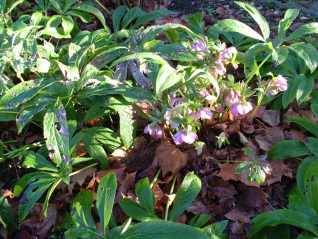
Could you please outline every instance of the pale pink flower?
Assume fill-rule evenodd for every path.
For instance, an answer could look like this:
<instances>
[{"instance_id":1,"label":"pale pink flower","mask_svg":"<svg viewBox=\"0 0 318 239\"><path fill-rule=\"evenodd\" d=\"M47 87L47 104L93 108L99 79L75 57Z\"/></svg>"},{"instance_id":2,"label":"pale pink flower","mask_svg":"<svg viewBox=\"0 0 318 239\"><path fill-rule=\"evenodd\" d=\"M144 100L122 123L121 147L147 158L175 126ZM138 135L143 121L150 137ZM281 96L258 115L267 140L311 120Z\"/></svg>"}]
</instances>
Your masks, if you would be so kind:
<instances>
[{"instance_id":1,"label":"pale pink flower","mask_svg":"<svg viewBox=\"0 0 318 239\"><path fill-rule=\"evenodd\" d=\"M179 145L183 143L192 144L196 141L198 137L197 136L195 132L189 131L187 132L183 130L179 130L173 137L173 139L176 145Z\"/></svg>"},{"instance_id":2,"label":"pale pink flower","mask_svg":"<svg viewBox=\"0 0 318 239\"><path fill-rule=\"evenodd\" d=\"M157 140L161 139L163 135L163 131L161 127L157 125L154 126L150 124L148 124L144 129L144 133L147 134L148 134L153 137L153 138Z\"/></svg>"},{"instance_id":3,"label":"pale pink flower","mask_svg":"<svg viewBox=\"0 0 318 239\"><path fill-rule=\"evenodd\" d=\"M253 108L253 107L251 103L249 102L244 102L246 103L241 103L235 104L231 106L231 112L234 117L236 117L240 115L245 115L254 109Z\"/></svg>"},{"instance_id":4,"label":"pale pink flower","mask_svg":"<svg viewBox=\"0 0 318 239\"><path fill-rule=\"evenodd\" d=\"M279 74L276 78L272 79L270 83L269 84L269 89L268 93L273 96L278 94L280 92L286 91L288 88L288 82L286 78L280 75Z\"/></svg>"},{"instance_id":5,"label":"pale pink flower","mask_svg":"<svg viewBox=\"0 0 318 239\"><path fill-rule=\"evenodd\" d=\"M226 105L230 107L235 104L239 104L241 100L241 96L239 92L232 90L230 90L228 94L226 96L224 100Z\"/></svg>"}]
</instances>

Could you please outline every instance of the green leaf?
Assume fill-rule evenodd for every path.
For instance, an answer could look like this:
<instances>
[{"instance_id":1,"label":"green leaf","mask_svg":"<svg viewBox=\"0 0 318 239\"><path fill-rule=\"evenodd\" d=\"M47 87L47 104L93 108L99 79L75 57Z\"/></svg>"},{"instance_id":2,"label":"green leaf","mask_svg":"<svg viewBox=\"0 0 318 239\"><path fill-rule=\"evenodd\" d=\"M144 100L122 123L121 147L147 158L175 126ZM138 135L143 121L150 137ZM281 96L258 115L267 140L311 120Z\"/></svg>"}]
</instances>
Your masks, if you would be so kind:
<instances>
[{"instance_id":1,"label":"green leaf","mask_svg":"<svg viewBox=\"0 0 318 239\"><path fill-rule=\"evenodd\" d=\"M296 140L284 140L274 145L269 152L269 157L273 160L282 160L290 158L295 158L305 156L310 154L310 153L305 145L305 144L300 141Z\"/></svg>"},{"instance_id":2,"label":"green leaf","mask_svg":"<svg viewBox=\"0 0 318 239\"><path fill-rule=\"evenodd\" d=\"M303 25L298 28L292 33L287 37L286 41L294 41L303 38L308 35L317 34L318 34L318 23L316 22L312 22L314 23L308 23Z\"/></svg>"},{"instance_id":3,"label":"green leaf","mask_svg":"<svg viewBox=\"0 0 318 239\"><path fill-rule=\"evenodd\" d=\"M315 157L309 157L304 160L303 160L298 168L297 173L297 184L298 188L303 195L306 200L308 204L311 208L315 209L316 212L318 212L318 199L317 201L318 191L317 189L318 185L318 159Z\"/></svg>"},{"instance_id":4,"label":"green leaf","mask_svg":"<svg viewBox=\"0 0 318 239\"><path fill-rule=\"evenodd\" d=\"M91 212L91 208L93 204L93 195L91 192L87 191L83 191L79 193L78 193L74 199L72 205L72 210L71 215L72 213L72 219L76 227L84 227L95 228L95 223L92 216Z\"/></svg>"},{"instance_id":5,"label":"green leaf","mask_svg":"<svg viewBox=\"0 0 318 239\"><path fill-rule=\"evenodd\" d=\"M45 27L41 32L42 35L47 35L58 39L67 38L71 38L71 36L70 34L73 29L74 25L74 23L71 16L65 16L55 15L50 17Z\"/></svg>"},{"instance_id":6,"label":"green leaf","mask_svg":"<svg viewBox=\"0 0 318 239\"><path fill-rule=\"evenodd\" d=\"M134 219L140 221L148 221L156 219L158 219L158 217L152 212L148 210L132 200L128 198L125 198L120 201L120 206L122 210L123 210L125 214Z\"/></svg>"},{"instance_id":7,"label":"green leaf","mask_svg":"<svg viewBox=\"0 0 318 239\"><path fill-rule=\"evenodd\" d=\"M316 69L318 65L318 52L316 48L312 45L308 43L304 43L300 42L301 43L295 43L289 46L290 51L291 50L299 57L304 61L306 66L307 66L311 73L313 73Z\"/></svg>"},{"instance_id":8,"label":"green leaf","mask_svg":"<svg viewBox=\"0 0 318 239\"><path fill-rule=\"evenodd\" d=\"M106 168L107 167L109 162L108 159L107 155L104 149L101 145L97 145L89 144L90 145L85 145L85 147L88 151L89 155L94 159L98 160L99 161L102 168Z\"/></svg>"},{"instance_id":9,"label":"green leaf","mask_svg":"<svg viewBox=\"0 0 318 239\"><path fill-rule=\"evenodd\" d=\"M268 23L266 20L260 13L256 8L249 4L244 2L236 1L235 3L244 9L244 10L248 12L258 25L261 30L263 37L265 41L268 40L268 39L270 35L270 28Z\"/></svg>"},{"instance_id":10,"label":"green leaf","mask_svg":"<svg viewBox=\"0 0 318 239\"><path fill-rule=\"evenodd\" d=\"M68 239L104 239L104 236L97 232L97 230L95 229L90 228L86 227L78 227L80 228L75 227L77 228L72 228L67 230L65 233L65 238Z\"/></svg>"},{"instance_id":11,"label":"green leaf","mask_svg":"<svg viewBox=\"0 0 318 239\"><path fill-rule=\"evenodd\" d=\"M289 87L288 85L288 90L283 93L282 102L284 108L287 108L289 104L295 100L297 94L298 88L302 79L304 79L299 75L297 76L293 76L291 79L290 77L288 81Z\"/></svg>"},{"instance_id":12,"label":"green leaf","mask_svg":"<svg viewBox=\"0 0 318 239\"><path fill-rule=\"evenodd\" d=\"M16 223L14 212L11 206L8 201L4 196L0 196L0 225L8 232L12 232L15 227Z\"/></svg>"},{"instance_id":13,"label":"green leaf","mask_svg":"<svg viewBox=\"0 0 318 239\"><path fill-rule=\"evenodd\" d=\"M135 131L135 121L133 115L133 111L131 107L132 106L122 104L120 101L117 105L113 105L112 107L118 112L119 116L119 126L120 136L124 145L127 149L131 147L133 143L134 139Z\"/></svg>"},{"instance_id":14,"label":"green leaf","mask_svg":"<svg viewBox=\"0 0 318 239\"><path fill-rule=\"evenodd\" d=\"M169 214L169 220L175 221L192 203L195 199L199 193L201 189L201 181L193 172L189 172L185 177L176 194L176 197L174 201L173 206Z\"/></svg>"},{"instance_id":15,"label":"green leaf","mask_svg":"<svg viewBox=\"0 0 318 239\"><path fill-rule=\"evenodd\" d=\"M136 224L128 228L126 232L119 236L111 237L111 239L141 239L139 238L146 239L174 239L178 238L187 239L208 239L208 237L200 230L194 227L188 226L188 225L158 220L158 221L145 222Z\"/></svg>"},{"instance_id":16,"label":"green leaf","mask_svg":"<svg viewBox=\"0 0 318 239\"><path fill-rule=\"evenodd\" d=\"M120 24L122 19L128 10L128 7L123 5L124 6L118 6L120 7L116 8L112 16L112 20L113 24L114 32L116 32L120 30L120 25L122 24Z\"/></svg>"},{"instance_id":17,"label":"green leaf","mask_svg":"<svg viewBox=\"0 0 318 239\"><path fill-rule=\"evenodd\" d=\"M174 86L181 81L181 77L177 74L176 70L173 68L168 64L163 64L165 65L162 65L158 73L156 81L155 88L156 95L161 96L163 92L170 88Z\"/></svg>"},{"instance_id":18,"label":"green leaf","mask_svg":"<svg viewBox=\"0 0 318 239\"><path fill-rule=\"evenodd\" d=\"M134 7L130 9L129 9L127 13L125 15L122 20L122 28L124 29L128 28L129 24L130 24L140 16L142 16L144 14L143 10L142 10L138 7Z\"/></svg>"},{"instance_id":19,"label":"green leaf","mask_svg":"<svg viewBox=\"0 0 318 239\"><path fill-rule=\"evenodd\" d=\"M311 93L314 88L315 78L311 77L306 77L302 75L299 75L300 79L300 82L297 90L296 97L297 102L301 104L302 103L306 101L309 97Z\"/></svg>"},{"instance_id":20,"label":"green leaf","mask_svg":"<svg viewBox=\"0 0 318 239\"><path fill-rule=\"evenodd\" d=\"M208 235L210 239L225 239L226 237L225 230L228 225L229 221L227 220L222 220L224 221L220 221L207 226L203 229L207 235Z\"/></svg>"},{"instance_id":21,"label":"green leaf","mask_svg":"<svg viewBox=\"0 0 318 239\"><path fill-rule=\"evenodd\" d=\"M311 99L311 111L316 115L314 116L318 117L318 90L313 90L312 94L310 95L312 96Z\"/></svg>"},{"instance_id":22,"label":"green leaf","mask_svg":"<svg viewBox=\"0 0 318 239\"><path fill-rule=\"evenodd\" d=\"M51 158L55 164L59 167L62 165L69 164L71 160L69 149L70 148L69 143L69 133L66 116L66 111L61 103L57 102L56 108L52 108L48 110L44 116L43 123L44 137L46 140L46 144Z\"/></svg>"},{"instance_id":23,"label":"green leaf","mask_svg":"<svg viewBox=\"0 0 318 239\"><path fill-rule=\"evenodd\" d=\"M194 32L200 34L204 34L204 23L203 14L202 12L198 12L196 13L191 15L185 16L185 20L186 20L190 29Z\"/></svg>"},{"instance_id":24,"label":"green leaf","mask_svg":"<svg viewBox=\"0 0 318 239\"><path fill-rule=\"evenodd\" d=\"M135 188L135 192L138 198L139 202L140 205L144 208L150 212L154 212L154 206L155 202L154 199L154 195L151 188L148 178L145 178L138 181Z\"/></svg>"},{"instance_id":25,"label":"green leaf","mask_svg":"<svg viewBox=\"0 0 318 239\"><path fill-rule=\"evenodd\" d=\"M94 15L101 23L105 29L109 31L108 27L107 27L105 19L103 13L97 8L88 2L84 2L78 5L73 6L72 9L88 13Z\"/></svg>"},{"instance_id":26,"label":"green leaf","mask_svg":"<svg viewBox=\"0 0 318 239\"><path fill-rule=\"evenodd\" d=\"M101 179L97 192L96 205L97 208L100 221L103 232L105 232L111 217L114 203L117 186L117 184L116 175L113 173L109 173Z\"/></svg>"},{"instance_id":27,"label":"green leaf","mask_svg":"<svg viewBox=\"0 0 318 239\"><path fill-rule=\"evenodd\" d=\"M238 33L247 37L250 38L260 41L264 42L265 40L260 34L255 31L250 27L244 23L241 22L237 20L231 19L226 19L224 20L218 21L216 24L211 27L208 31L212 33L216 31L216 32L220 33L231 32Z\"/></svg>"},{"instance_id":28,"label":"green leaf","mask_svg":"<svg viewBox=\"0 0 318 239\"><path fill-rule=\"evenodd\" d=\"M291 123L294 123L300 126L305 129L312 134L317 137L318 137L318 124L313 122L310 120L304 117L291 117L287 120Z\"/></svg>"},{"instance_id":29,"label":"green leaf","mask_svg":"<svg viewBox=\"0 0 318 239\"><path fill-rule=\"evenodd\" d=\"M54 182L55 182L56 178L47 173L38 173L40 174L35 175L28 180L28 185L22 196L20 200L19 211L19 220L21 221L25 219L25 218L28 214L30 210L34 205L51 186Z\"/></svg>"},{"instance_id":30,"label":"green leaf","mask_svg":"<svg viewBox=\"0 0 318 239\"><path fill-rule=\"evenodd\" d=\"M290 27L294 21L298 16L300 11L298 10L300 9L287 9L282 20L280 20L278 28L278 39L281 41L283 41L286 36L286 33L287 31Z\"/></svg>"},{"instance_id":31,"label":"green leaf","mask_svg":"<svg viewBox=\"0 0 318 239\"><path fill-rule=\"evenodd\" d=\"M312 154L318 157L318 138L308 137L306 144L306 146L310 151Z\"/></svg>"},{"instance_id":32,"label":"green leaf","mask_svg":"<svg viewBox=\"0 0 318 239\"><path fill-rule=\"evenodd\" d=\"M154 10L150 12L145 13L138 17L135 24L134 23L133 27L136 28L140 27L151 21L153 21L157 19L171 15L173 12L166 9L162 9L158 10Z\"/></svg>"},{"instance_id":33,"label":"green leaf","mask_svg":"<svg viewBox=\"0 0 318 239\"><path fill-rule=\"evenodd\" d=\"M285 224L294 226L310 232L318 236L318 228L314 222L318 218L314 218L310 215L306 214L302 212L296 211L289 209L280 209L270 212L262 213L252 220L252 226L249 232L249 237L254 238L258 238L257 235L265 228L269 226L274 226L282 224Z\"/></svg>"},{"instance_id":34,"label":"green leaf","mask_svg":"<svg viewBox=\"0 0 318 239\"><path fill-rule=\"evenodd\" d=\"M43 156L40 154L30 151L26 156L23 162L23 167L28 168L33 168L35 169L49 171L54 172L58 172L58 169L49 161Z\"/></svg>"}]
</instances>

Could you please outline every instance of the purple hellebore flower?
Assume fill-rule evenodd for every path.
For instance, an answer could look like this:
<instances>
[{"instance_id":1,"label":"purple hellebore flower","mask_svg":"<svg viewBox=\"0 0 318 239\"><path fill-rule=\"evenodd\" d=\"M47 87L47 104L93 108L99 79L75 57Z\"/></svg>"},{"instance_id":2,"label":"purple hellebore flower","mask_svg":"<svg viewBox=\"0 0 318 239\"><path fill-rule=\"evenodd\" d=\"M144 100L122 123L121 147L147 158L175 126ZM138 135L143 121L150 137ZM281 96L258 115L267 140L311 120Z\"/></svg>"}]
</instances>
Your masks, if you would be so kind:
<instances>
[{"instance_id":1,"label":"purple hellebore flower","mask_svg":"<svg viewBox=\"0 0 318 239\"><path fill-rule=\"evenodd\" d=\"M222 51L221 52L219 58L222 61L227 62L231 61L231 60L236 53L237 55L237 49L234 47L230 47L228 48L227 48Z\"/></svg>"},{"instance_id":2,"label":"purple hellebore flower","mask_svg":"<svg viewBox=\"0 0 318 239\"><path fill-rule=\"evenodd\" d=\"M199 95L203 97L203 98L208 101L212 101L216 98L212 96L209 92L210 91L205 90L201 90L199 93Z\"/></svg>"},{"instance_id":3,"label":"purple hellebore flower","mask_svg":"<svg viewBox=\"0 0 318 239\"><path fill-rule=\"evenodd\" d=\"M231 112L234 117L236 117L240 115L245 115L254 109L253 108L253 107L251 103L249 102L244 102L246 103L241 103L235 104L231 106Z\"/></svg>"},{"instance_id":4,"label":"purple hellebore flower","mask_svg":"<svg viewBox=\"0 0 318 239\"><path fill-rule=\"evenodd\" d=\"M156 125L157 126L151 126L153 125L149 124L144 128L144 133L147 134L148 134L152 137L157 140L161 139L163 135L163 131L161 127Z\"/></svg>"},{"instance_id":5,"label":"purple hellebore flower","mask_svg":"<svg viewBox=\"0 0 318 239\"><path fill-rule=\"evenodd\" d=\"M212 119L213 115L213 114L208 107L205 107L196 112L192 112L192 111L189 113L192 117L195 121L196 120L203 119L201 120L208 119Z\"/></svg>"},{"instance_id":6,"label":"purple hellebore flower","mask_svg":"<svg viewBox=\"0 0 318 239\"><path fill-rule=\"evenodd\" d=\"M197 52L208 52L209 50L205 42L201 40L198 40L194 42L191 47L192 51Z\"/></svg>"},{"instance_id":7,"label":"purple hellebore flower","mask_svg":"<svg viewBox=\"0 0 318 239\"><path fill-rule=\"evenodd\" d=\"M179 145L183 143L191 144L195 142L198 138L195 132L189 131L187 132L183 130L179 130L173 137L173 139L176 145Z\"/></svg>"},{"instance_id":8,"label":"purple hellebore flower","mask_svg":"<svg viewBox=\"0 0 318 239\"><path fill-rule=\"evenodd\" d=\"M241 99L241 96L239 92L232 90L230 90L230 91L226 96L224 100L225 100L225 104L230 107L235 104L236 104L240 103Z\"/></svg>"},{"instance_id":9,"label":"purple hellebore flower","mask_svg":"<svg viewBox=\"0 0 318 239\"><path fill-rule=\"evenodd\" d=\"M269 95L273 96L278 94L280 92L286 91L288 88L288 82L286 78L280 75L277 76L277 77L271 80L270 85Z\"/></svg>"}]
</instances>

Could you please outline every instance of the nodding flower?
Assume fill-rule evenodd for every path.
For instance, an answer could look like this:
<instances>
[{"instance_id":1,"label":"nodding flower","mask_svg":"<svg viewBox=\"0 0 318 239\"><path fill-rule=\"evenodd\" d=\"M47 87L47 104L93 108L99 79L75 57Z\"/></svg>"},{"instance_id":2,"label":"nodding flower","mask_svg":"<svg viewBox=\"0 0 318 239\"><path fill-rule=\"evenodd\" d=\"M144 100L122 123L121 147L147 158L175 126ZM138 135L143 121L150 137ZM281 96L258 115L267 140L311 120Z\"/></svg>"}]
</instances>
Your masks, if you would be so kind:
<instances>
[{"instance_id":1,"label":"nodding flower","mask_svg":"<svg viewBox=\"0 0 318 239\"><path fill-rule=\"evenodd\" d=\"M227 95L226 95L224 100L226 105L229 107L233 106L232 105L240 103L241 99L241 96L239 92L232 90L231 89Z\"/></svg>"},{"instance_id":2,"label":"nodding flower","mask_svg":"<svg viewBox=\"0 0 318 239\"><path fill-rule=\"evenodd\" d=\"M154 126L150 124L148 124L144 129L144 133L147 134L148 134L152 137L157 140L161 139L163 135L163 131L161 127L157 125Z\"/></svg>"},{"instance_id":3,"label":"nodding flower","mask_svg":"<svg viewBox=\"0 0 318 239\"><path fill-rule=\"evenodd\" d=\"M203 119L201 120L208 119L212 119L213 115L213 114L209 108L207 107L203 107L205 108L202 108L198 111L194 112L190 111L189 114L194 120L196 120Z\"/></svg>"},{"instance_id":4,"label":"nodding flower","mask_svg":"<svg viewBox=\"0 0 318 239\"><path fill-rule=\"evenodd\" d=\"M192 144L196 141L198 137L197 134L191 131L180 130L174 135L173 136L174 143L177 145L184 144L182 143Z\"/></svg>"},{"instance_id":5,"label":"nodding flower","mask_svg":"<svg viewBox=\"0 0 318 239\"><path fill-rule=\"evenodd\" d=\"M191 47L192 51L196 52L200 52L207 53L209 50L207 45L204 41L200 40L198 40L194 42Z\"/></svg>"},{"instance_id":6,"label":"nodding flower","mask_svg":"<svg viewBox=\"0 0 318 239\"><path fill-rule=\"evenodd\" d=\"M227 48L220 52L219 58L222 62L229 63L232 59L237 53L237 49L234 47L231 47Z\"/></svg>"},{"instance_id":7,"label":"nodding flower","mask_svg":"<svg viewBox=\"0 0 318 239\"><path fill-rule=\"evenodd\" d=\"M231 109L231 112L234 117L236 117L240 115L245 115L251 111L253 110L253 105L249 102L241 102L243 103L234 104L232 105L230 109Z\"/></svg>"},{"instance_id":8,"label":"nodding flower","mask_svg":"<svg viewBox=\"0 0 318 239\"><path fill-rule=\"evenodd\" d=\"M272 96L274 96L278 94L280 92L286 91L288 88L288 82L286 78L280 75L278 75L278 76L272 79L269 83L269 89L268 94Z\"/></svg>"}]
</instances>

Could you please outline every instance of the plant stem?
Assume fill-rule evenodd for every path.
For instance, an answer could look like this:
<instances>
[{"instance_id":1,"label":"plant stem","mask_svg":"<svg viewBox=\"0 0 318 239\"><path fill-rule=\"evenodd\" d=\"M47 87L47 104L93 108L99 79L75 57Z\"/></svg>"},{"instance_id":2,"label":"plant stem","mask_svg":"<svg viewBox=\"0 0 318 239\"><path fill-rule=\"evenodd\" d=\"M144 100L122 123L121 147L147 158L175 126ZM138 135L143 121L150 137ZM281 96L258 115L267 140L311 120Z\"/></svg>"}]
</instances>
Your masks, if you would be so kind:
<instances>
[{"instance_id":1,"label":"plant stem","mask_svg":"<svg viewBox=\"0 0 318 239\"><path fill-rule=\"evenodd\" d=\"M96 163L89 165L76 171L71 173L69 176L73 176L89 168L93 167L97 165L97 163Z\"/></svg>"},{"instance_id":2,"label":"plant stem","mask_svg":"<svg viewBox=\"0 0 318 239\"><path fill-rule=\"evenodd\" d=\"M169 195L168 194L168 199L165 210L165 215L164 220L166 221L168 220L169 208L171 205L174 199L171 199L171 197L173 194L174 189L176 181L176 176L175 176L172 183Z\"/></svg>"},{"instance_id":3,"label":"plant stem","mask_svg":"<svg viewBox=\"0 0 318 239\"><path fill-rule=\"evenodd\" d=\"M99 0L95 0L98 5L110 16L112 15L110 11L110 10L107 9Z\"/></svg>"},{"instance_id":4,"label":"plant stem","mask_svg":"<svg viewBox=\"0 0 318 239\"><path fill-rule=\"evenodd\" d=\"M154 178L150 184L151 189L152 188L157 180L158 180L158 178L160 174L161 170L159 169L156 174Z\"/></svg>"}]
</instances>

